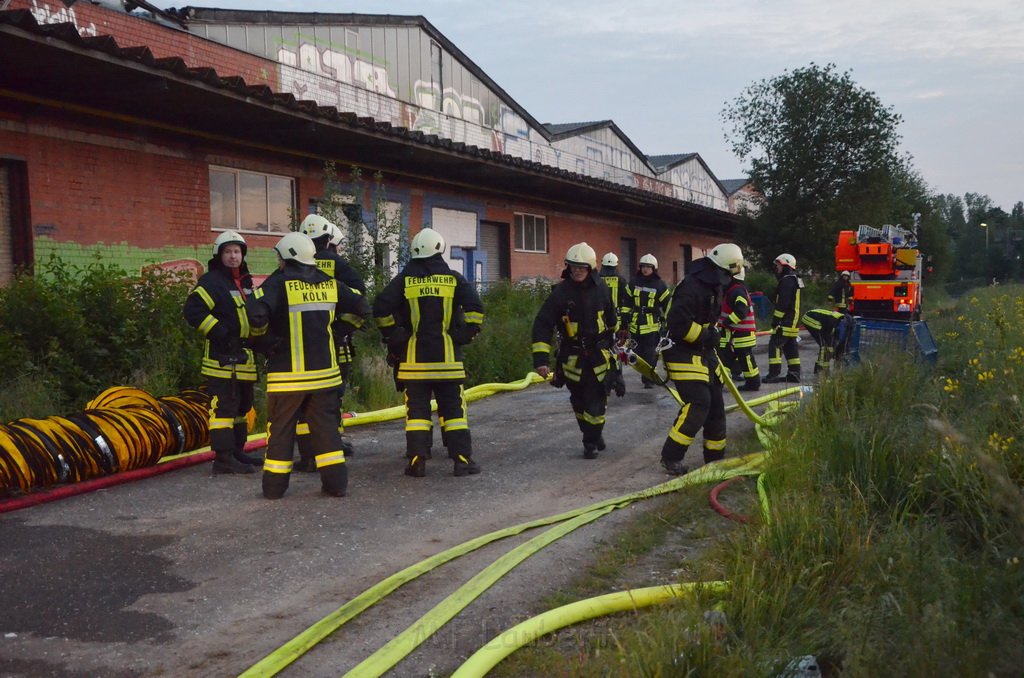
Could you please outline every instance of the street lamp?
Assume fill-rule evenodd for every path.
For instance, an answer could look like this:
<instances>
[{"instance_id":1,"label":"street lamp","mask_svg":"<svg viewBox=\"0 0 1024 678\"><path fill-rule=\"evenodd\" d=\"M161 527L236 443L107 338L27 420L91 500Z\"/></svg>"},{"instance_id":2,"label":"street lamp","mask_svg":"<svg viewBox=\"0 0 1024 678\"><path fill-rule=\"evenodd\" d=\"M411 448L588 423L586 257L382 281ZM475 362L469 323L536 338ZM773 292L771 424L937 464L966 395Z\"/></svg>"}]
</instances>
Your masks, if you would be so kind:
<instances>
[{"instance_id":1,"label":"street lamp","mask_svg":"<svg viewBox=\"0 0 1024 678\"><path fill-rule=\"evenodd\" d=\"M980 223L980 227L982 227L985 231L985 250L987 255L989 243L989 234L988 227L987 223Z\"/></svg>"}]
</instances>

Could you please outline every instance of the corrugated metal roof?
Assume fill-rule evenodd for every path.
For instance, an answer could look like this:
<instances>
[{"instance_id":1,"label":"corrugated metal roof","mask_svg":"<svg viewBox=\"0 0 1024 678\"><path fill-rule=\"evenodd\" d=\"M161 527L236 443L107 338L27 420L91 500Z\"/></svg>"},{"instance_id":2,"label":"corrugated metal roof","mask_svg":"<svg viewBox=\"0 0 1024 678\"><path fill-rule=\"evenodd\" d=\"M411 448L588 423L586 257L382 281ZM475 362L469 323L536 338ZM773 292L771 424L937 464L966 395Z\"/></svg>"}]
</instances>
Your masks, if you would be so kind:
<instances>
[{"instance_id":1,"label":"corrugated metal roof","mask_svg":"<svg viewBox=\"0 0 1024 678\"><path fill-rule=\"evenodd\" d=\"M641 206L651 218L677 223L686 213L707 223L706 229L732 229L736 216L719 210L443 138L378 121L274 91L264 85L249 85L241 76L220 76L214 68L190 67L180 57L156 58L146 46L121 47L112 36L82 37L72 23L39 25L28 9L0 12L0 68L0 88L146 119L159 126L223 136L258 145L274 144L278 151L329 157L333 154L373 168L385 163L398 175L417 162L424 175L492 190L512 184L537 199L574 200L590 208L634 212ZM570 185L578 187L578 195L567 194Z\"/></svg>"}]
</instances>

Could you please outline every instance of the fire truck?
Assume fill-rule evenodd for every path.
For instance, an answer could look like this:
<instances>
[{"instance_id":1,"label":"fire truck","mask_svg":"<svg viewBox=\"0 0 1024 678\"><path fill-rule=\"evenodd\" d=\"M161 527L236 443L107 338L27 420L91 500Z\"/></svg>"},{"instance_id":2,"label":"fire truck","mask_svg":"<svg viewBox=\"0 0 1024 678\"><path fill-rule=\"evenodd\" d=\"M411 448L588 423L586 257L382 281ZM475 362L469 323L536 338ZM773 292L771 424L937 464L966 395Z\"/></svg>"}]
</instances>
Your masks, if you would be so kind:
<instances>
[{"instance_id":1,"label":"fire truck","mask_svg":"<svg viewBox=\"0 0 1024 678\"><path fill-rule=\"evenodd\" d=\"M892 225L885 225L879 228L861 224L857 231L845 230L840 232L835 250L836 271L850 271L853 294L850 312L860 317L914 321L920 320L921 296L922 255L918 247L915 231Z\"/></svg>"}]
</instances>

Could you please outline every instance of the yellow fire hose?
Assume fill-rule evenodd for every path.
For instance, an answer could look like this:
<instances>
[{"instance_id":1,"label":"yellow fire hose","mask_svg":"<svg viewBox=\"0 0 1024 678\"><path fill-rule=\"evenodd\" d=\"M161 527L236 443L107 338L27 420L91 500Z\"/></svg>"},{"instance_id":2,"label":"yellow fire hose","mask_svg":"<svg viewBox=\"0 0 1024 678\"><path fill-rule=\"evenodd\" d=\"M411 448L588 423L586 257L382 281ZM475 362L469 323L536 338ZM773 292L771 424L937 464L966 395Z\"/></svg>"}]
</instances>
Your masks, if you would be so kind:
<instances>
[{"instance_id":1,"label":"yellow fire hose","mask_svg":"<svg viewBox=\"0 0 1024 678\"><path fill-rule=\"evenodd\" d=\"M594 618L616 613L633 611L675 600L698 589L720 594L728 590L729 582L714 581L703 583L691 583L649 587L617 592L582 600L556 608L527 620L505 631L477 651L452 674L451 678L472 678L485 675L502 660L523 646L545 635L574 624Z\"/></svg>"}]
</instances>

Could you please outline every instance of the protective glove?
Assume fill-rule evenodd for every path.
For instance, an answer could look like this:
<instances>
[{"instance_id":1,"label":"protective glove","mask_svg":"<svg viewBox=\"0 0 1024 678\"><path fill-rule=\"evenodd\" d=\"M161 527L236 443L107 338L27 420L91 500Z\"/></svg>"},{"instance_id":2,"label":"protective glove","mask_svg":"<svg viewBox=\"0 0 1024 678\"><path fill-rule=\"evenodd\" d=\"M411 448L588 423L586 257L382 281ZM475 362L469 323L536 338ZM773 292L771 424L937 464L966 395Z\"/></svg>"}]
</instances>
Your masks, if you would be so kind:
<instances>
[{"instance_id":1,"label":"protective glove","mask_svg":"<svg viewBox=\"0 0 1024 678\"><path fill-rule=\"evenodd\" d=\"M465 345L471 343L481 329L475 325L462 324L451 327L449 333L454 343L458 345Z\"/></svg>"},{"instance_id":2,"label":"protective glove","mask_svg":"<svg viewBox=\"0 0 1024 678\"><path fill-rule=\"evenodd\" d=\"M704 352L710 352L719 347L721 335L716 326L709 326L703 330L700 337L701 341L701 345Z\"/></svg>"}]
</instances>

